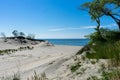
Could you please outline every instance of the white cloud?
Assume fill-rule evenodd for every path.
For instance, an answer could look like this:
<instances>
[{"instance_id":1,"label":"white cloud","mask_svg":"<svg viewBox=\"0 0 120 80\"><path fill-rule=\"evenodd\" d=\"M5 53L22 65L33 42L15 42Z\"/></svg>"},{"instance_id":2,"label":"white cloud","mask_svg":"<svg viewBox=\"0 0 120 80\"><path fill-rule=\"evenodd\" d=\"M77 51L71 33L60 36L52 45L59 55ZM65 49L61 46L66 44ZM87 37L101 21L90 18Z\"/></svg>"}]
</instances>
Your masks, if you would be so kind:
<instances>
[{"instance_id":1,"label":"white cloud","mask_svg":"<svg viewBox=\"0 0 120 80\"><path fill-rule=\"evenodd\" d=\"M67 29L71 30L74 30L83 29L80 27L72 27Z\"/></svg>"},{"instance_id":2,"label":"white cloud","mask_svg":"<svg viewBox=\"0 0 120 80\"><path fill-rule=\"evenodd\" d=\"M108 28L117 27L117 24L116 23L112 23L110 24L101 26L99 27ZM95 26L85 26L82 28L87 29L93 29L97 27Z\"/></svg>"},{"instance_id":3,"label":"white cloud","mask_svg":"<svg viewBox=\"0 0 120 80\"><path fill-rule=\"evenodd\" d=\"M111 23L111 24L100 26L103 28L116 28L117 26L117 24L115 23Z\"/></svg>"},{"instance_id":4,"label":"white cloud","mask_svg":"<svg viewBox=\"0 0 120 80\"><path fill-rule=\"evenodd\" d=\"M47 30L49 31L53 31L51 32L59 31L63 31L70 30L74 30L87 29L92 29L96 27L94 26L86 26L82 27L76 27L64 28L57 28Z\"/></svg>"},{"instance_id":5,"label":"white cloud","mask_svg":"<svg viewBox=\"0 0 120 80\"><path fill-rule=\"evenodd\" d=\"M62 31L66 29L63 28L58 28L54 29L50 29L47 31Z\"/></svg>"},{"instance_id":6,"label":"white cloud","mask_svg":"<svg viewBox=\"0 0 120 80\"><path fill-rule=\"evenodd\" d=\"M117 27L117 24L115 23L111 23L111 24L100 26L101 27L106 28L104 27L108 28ZM87 29L93 29L97 27L95 26L85 26L82 28Z\"/></svg>"},{"instance_id":7,"label":"white cloud","mask_svg":"<svg viewBox=\"0 0 120 80\"><path fill-rule=\"evenodd\" d=\"M54 32L57 31L62 31L71 30L75 30L88 29L93 29L97 27L95 26L82 26L80 27L75 27L63 28L59 28L49 29L48 31ZM107 25L100 26L102 27L106 28L105 27L109 28L112 27L116 27L118 25L114 23Z\"/></svg>"},{"instance_id":8,"label":"white cloud","mask_svg":"<svg viewBox=\"0 0 120 80\"><path fill-rule=\"evenodd\" d=\"M113 23L111 24L105 26L107 27L117 27L117 24Z\"/></svg>"},{"instance_id":9,"label":"white cloud","mask_svg":"<svg viewBox=\"0 0 120 80\"><path fill-rule=\"evenodd\" d=\"M52 32L56 31L60 31L71 30L77 30L82 28L79 27L72 27L68 28L57 28L47 30L49 31L54 31Z\"/></svg>"}]
</instances>

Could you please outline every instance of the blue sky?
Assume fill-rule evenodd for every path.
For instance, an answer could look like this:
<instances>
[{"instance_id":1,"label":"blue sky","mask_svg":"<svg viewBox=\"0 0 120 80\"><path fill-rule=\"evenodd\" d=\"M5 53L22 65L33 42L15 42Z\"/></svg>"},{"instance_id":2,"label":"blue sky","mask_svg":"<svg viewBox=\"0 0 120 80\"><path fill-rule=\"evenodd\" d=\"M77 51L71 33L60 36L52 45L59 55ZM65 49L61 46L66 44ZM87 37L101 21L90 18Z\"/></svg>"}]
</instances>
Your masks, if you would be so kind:
<instances>
[{"instance_id":1,"label":"blue sky","mask_svg":"<svg viewBox=\"0 0 120 80\"><path fill-rule=\"evenodd\" d=\"M86 35L91 33L95 30L93 29L96 25L96 23L92 21L87 13L88 12L83 11L78 9L79 6L86 1L90 1L88 0L0 0L0 32L4 32L6 35L11 36L11 32L14 30L16 30L21 31L27 34L32 33L36 34L36 38L84 38L84 35ZM116 26L113 20L108 17L103 17L102 22L102 26L110 27L114 25L115 26Z\"/></svg>"}]
</instances>

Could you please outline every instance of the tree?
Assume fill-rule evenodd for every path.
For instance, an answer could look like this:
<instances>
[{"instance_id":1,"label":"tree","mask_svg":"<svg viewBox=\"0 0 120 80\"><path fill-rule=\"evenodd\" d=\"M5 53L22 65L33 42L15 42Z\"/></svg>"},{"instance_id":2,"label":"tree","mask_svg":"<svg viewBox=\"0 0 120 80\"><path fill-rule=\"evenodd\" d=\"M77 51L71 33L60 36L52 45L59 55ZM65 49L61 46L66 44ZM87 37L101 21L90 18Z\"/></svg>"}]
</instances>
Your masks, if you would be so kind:
<instances>
[{"instance_id":1,"label":"tree","mask_svg":"<svg viewBox=\"0 0 120 80\"><path fill-rule=\"evenodd\" d=\"M19 36L24 37L25 37L25 35L22 31L21 33L20 31Z\"/></svg>"},{"instance_id":2,"label":"tree","mask_svg":"<svg viewBox=\"0 0 120 80\"><path fill-rule=\"evenodd\" d=\"M7 38L5 34L5 33L2 32L1 35L4 40L4 42L7 42Z\"/></svg>"},{"instance_id":3,"label":"tree","mask_svg":"<svg viewBox=\"0 0 120 80\"><path fill-rule=\"evenodd\" d=\"M119 13L120 9L120 0L94 0L91 2L87 2L82 5L82 9L87 10L93 20L96 20L96 18L100 18L105 15L106 16L108 16L112 18L117 24L120 30L120 11Z\"/></svg>"},{"instance_id":4,"label":"tree","mask_svg":"<svg viewBox=\"0 0 120 80\"><path fill-rule=\"evenodd\" d=\"M19 36L19 32L16 30L15 30L11 33L15 36L13 37L18 37Z\"/></svg>"},{"instance_id":5,"label":"tree","mask_svg":"<svg viewBox=\"0 0 120 80\"><path fill-rule=\"evenodd\" d=\"M27 38L32 39L36 38L35 37L35 34L30 34L32 33L28 34Z\"/></svg>"},{"instance_id":6,"label":"tree","mask_svg":"<svg viewBox=\"0 0 120 80\"><path fill-rule=\"evenodd\" d=\"M96 21L97 25L98 26L94 29L98 32L95 33L95 36L97 36L95 40L97 39L98 40L105 41L102 37L100 30L100 24L101 20L100 19L102 15L103 17L103 14L98 11L100 10L96 11L94 10L97 10L99 6L97 6L95 5L99 3L95 2L96 3L88 2L87 2L82 5L82 9L86 10L90 15L92 20L95 21ZM94 36L94 38L95 38L95 37Z\"/></svg>"}]
</instances>

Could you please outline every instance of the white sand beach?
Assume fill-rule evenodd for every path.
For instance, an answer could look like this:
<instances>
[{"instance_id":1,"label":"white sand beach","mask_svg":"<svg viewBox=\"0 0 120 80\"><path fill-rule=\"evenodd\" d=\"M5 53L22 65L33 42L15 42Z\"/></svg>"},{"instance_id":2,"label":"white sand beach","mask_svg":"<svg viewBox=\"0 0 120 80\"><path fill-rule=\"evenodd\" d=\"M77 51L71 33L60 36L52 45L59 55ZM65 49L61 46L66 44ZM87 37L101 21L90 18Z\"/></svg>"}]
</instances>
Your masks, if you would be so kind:
<instances>
[{"instance_id":1,"label":"white sand beach","mask_svg":"<svg viewBox=\"0 0 120 80\"><path fill-rule=\"evenodd\" d=\"M59 75L57 74L56 75L56 70L57 72L58 73L59 69L57 68L60 68L62 63L63 63L78 52L79 49L80 51L81 46L69 46L57 45L53 45L47 46L45 42L41 42L36 45L28 45L34 47L34 49L30 50L24 50L15 52L11 54L8 54L0 55L0 80L2 80L3 77L8 77L19 73L21 78L21 80L26 80L32 76L33 76L34 72L34 71L38 74L40 74L44 72L46 73L46 74L49 78L53 78ZM10 42L8 41L7 43L2 41L1 39L0 41L0 48L1 50L8 49L15 49L22 46L29 46L27 45L21 45L14 42L15 41Z\"/></svg>"}]
</instances>

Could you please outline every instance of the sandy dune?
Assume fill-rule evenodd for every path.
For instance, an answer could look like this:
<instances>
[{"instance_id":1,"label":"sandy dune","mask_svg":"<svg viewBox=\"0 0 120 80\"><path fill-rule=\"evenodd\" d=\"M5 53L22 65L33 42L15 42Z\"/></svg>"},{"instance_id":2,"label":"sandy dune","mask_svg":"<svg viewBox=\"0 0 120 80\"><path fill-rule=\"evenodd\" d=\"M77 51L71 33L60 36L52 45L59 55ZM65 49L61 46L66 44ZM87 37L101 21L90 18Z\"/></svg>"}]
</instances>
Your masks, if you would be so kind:
<instances>
[{"instance_id":1,"label":"sandy dune","mask_svg":"<svg viewBox=\"0 0 120 80\"><path fill-rule=\"evenodd\" d=\"M4 55L0 55L0 78L1 80L3 76L10 76L15 74L19 72L22 80L26 80L27 78L32 76L34 73L35 70L38 74L42 74L40 73L45 72L49 78L54 78L52 77L57 76L53 73L61 66L61 64L64 62L76 53L81 47L82 46L66 46L58 45L50 46L46 46L46 44L47 43L44 42L40 43L36 45L31 45L35 47L34 48L33 50L28 50L18 51L14 53L7 55L8 54ZM1 42L0 43L0 48L2 49L6 49L4 48L9 49L10 47L10 49L14 48L19 47L19 45L15 45L7 44L6 45Z\"/></svg>"}]
</instances>

